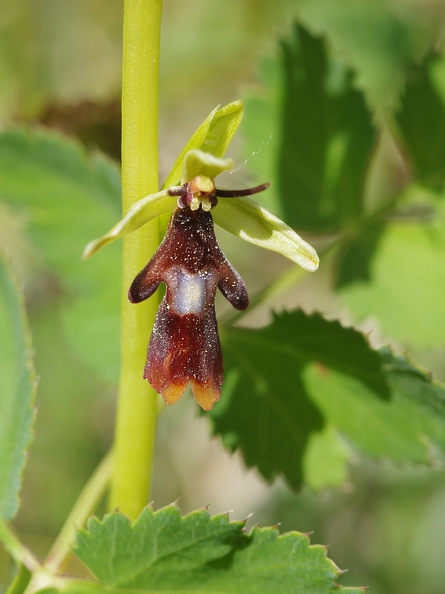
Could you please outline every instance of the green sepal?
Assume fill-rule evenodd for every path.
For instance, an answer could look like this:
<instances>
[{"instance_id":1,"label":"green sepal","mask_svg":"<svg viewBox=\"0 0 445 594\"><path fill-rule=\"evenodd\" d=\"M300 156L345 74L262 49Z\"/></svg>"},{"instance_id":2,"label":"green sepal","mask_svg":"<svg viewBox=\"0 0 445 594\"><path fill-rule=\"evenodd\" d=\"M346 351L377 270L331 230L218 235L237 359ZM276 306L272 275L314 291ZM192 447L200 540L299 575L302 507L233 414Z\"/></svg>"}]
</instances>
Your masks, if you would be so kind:
<instances>
[{"instance_id":1,"label":"green sepal","mask_svg":"<svg viewBox=\"0 0 445 594\"><path fill-rule=\"evenodd\" d=\"M309 271L318 270L319 258L314 248L305 241L290 227L259 204L247 197L239 197L234 199L219 199L218 207L213 210L214 219L217 224L238 237L257 246L279 253ZM84 250L83 257L88 258L102 247L125 235L134 231L154 218L173 211L176 205L176 198L170 195L168 189L158 193L149 195L134 204L125 217L118 222L110 231L98 239L91 241ZM199 175L205 175L212 179L222 172L233 167L232 159L221 159L200 150L189 150L183 161L184 167L182 181L186 183ZM181 186L173 186L170 190L177 190Z\"/></svg>"},{"instance_id":2,"label":"green sepal","mask_svg":"<svg viewBox=\"0 0 445 594\"><path fill-rule=\"evenodd\" d=\"M309 271L317 271L319 264L319 259L315 249L300 237L296 232L277 217L248 197L240 197L235 199L219 199L217 207L212 211L215 222L221 227L242 239L257 246L279 253Z\"/></svg>"},{"instance_id":3,"label":"green sepal","mask_svg":"<svg viewBox=\"0 0 445 594\"><path fill-rule=\"evenodd\" d=\"M167 189L157 193L148 195L137 202L131 207L126 215L107 233L99 238L88 243L84 250L82 258L87 259L101 248L119 238L136 230L148 222L162 215L173 211L176 205L176 197L169 195Z\"/></svg>"},{"instance_id":4,"label":"green sepal","mask_svg":"<svg viewBox=\"0 0 445 594\"><path fill-rule=\"evenodd\" d=\"M239 100L230 103L221 108L217 107L210 113L193 134L185 145L161 188L165 189L177 184L181 178L185 156L190 150L199 149L210 153L214 156L220 158L225 154L227 148L238 128L243 117L244 110L243 103Z\"/></svg>"},{"instance_id":5,"label":"green sepal","mask_svg":"<svg viewBox=\"0 0 445 594\"><path fill-rule=\"evenodd\" d=\"M216 157L222 157L225 153L242 120L244 113L244 106L242 100L236 100L217 110L204 141L200 147L203 151L211 153Z\"/></svg>"}]
</instances>

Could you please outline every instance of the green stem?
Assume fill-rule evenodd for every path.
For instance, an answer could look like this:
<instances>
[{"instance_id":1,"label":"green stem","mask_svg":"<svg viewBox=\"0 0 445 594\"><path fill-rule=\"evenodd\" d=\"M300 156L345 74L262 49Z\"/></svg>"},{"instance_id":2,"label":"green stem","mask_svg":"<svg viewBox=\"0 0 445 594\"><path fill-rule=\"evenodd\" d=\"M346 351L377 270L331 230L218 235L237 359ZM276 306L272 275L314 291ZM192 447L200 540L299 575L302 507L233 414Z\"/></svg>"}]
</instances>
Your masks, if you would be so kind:
<instances>
[{"instance_id":1,"label":"green stem","mask_svg":"<svg viewBox=\"0 0 445 594\"><path fill-rule=\"evenodd\" d=\"M112 453L110 452L101 462L83 489L64 525L58 537L52 547L44 563L46 569L53 573L60 571L67 559L74 541L76 530L84 526L87 520L105 493L112 473Z\"/></svg>"},{"instance_id":2,"label":"green stem","mask_svg":"<svg viewBox=\"0 0 445 594\"><path fill-rule=\"evenodd\" d=\"M132 305L128 302L126 294L134 277L145 265L160 242L158 224L156 220L124 238L123 267L123 292L121 338L121 371L117 413L114 453L114 469L110 499L110 509L118 508L134 520L148 501L152 469L157 412L157 395L148 383L142 379L147 344L157 308L156 299L150 299L142 304ZM125 214L133 203L142 197L158 190L158 101L160 36L162 0L125 0L124 6L122 121L122 164L123 210Z\"/></svg>"},{"instance_id":3,"label":"green stem","mask_svg":"<svg viewBox=\"0 0 445 594\"><path fill-rule=\"evenodd\" d=\"M24 566L32 574L32 578L26 589L26 593L29 594L52 586L57 588L57 580L56 573L60 572L70 553L76 530L85 525L87 519L105 492L111 475L112 467L112 456L110 452L103 460L84 487L63 528L43 564L23 545L13 530L7 523L0 519L0 540L4 542L5 547L16 562Z\"/></svg>"},{"instance_id":4,"label":"green stem","mask_svg":"<svg viewBox=\"0 0 445 594\"><path fill-rule=\"evenodd\" d=\"M11 556L16 562L21 564L27 568L31 572L39 570L41 565L34 555L23 545L12 529L4 520L0 519L0 539Z\"/></svg>"}]
</instances>

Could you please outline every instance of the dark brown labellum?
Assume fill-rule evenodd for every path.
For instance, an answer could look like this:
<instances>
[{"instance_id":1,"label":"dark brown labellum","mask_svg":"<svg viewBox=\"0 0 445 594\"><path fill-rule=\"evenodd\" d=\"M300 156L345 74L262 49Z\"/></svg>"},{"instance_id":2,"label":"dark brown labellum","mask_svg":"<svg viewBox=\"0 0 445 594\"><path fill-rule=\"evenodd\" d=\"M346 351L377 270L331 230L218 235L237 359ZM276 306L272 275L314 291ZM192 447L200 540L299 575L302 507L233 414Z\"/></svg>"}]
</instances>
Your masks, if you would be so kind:
<instances>
[{"instance_id":1,"label":"dark brown labellum","mask_svg":"<svg viewBox=\"0 0 445 594\"><path fill-rule=\"evenodd\" d=\"M215 236L212 215L200 207L196 210L186 207L177 209L173 214L163 241L150 261L134 280L127 295L132 303L138 303L151 296L162 281L166 286L166 293L159 307L149 344L144 376L163 397L167 404L172 404L178 400L190 382L195 399L203 409L210 410L220 396L223 379L222 357L214 305L217 287L236 309L245 309L248 305L248 295L244 282L228 261L219 247Z\"/></svg>"}]
</instances>

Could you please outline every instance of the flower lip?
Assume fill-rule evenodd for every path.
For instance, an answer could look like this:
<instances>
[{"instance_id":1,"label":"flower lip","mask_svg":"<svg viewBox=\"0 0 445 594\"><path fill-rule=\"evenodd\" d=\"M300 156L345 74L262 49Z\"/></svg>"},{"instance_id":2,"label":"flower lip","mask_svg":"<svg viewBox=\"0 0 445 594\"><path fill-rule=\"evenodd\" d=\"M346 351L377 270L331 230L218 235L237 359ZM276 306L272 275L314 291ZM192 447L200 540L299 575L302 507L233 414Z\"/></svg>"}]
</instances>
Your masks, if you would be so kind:
<instances>
[{"instance_id":1,"label":"flower lip","mask_svg":"<svg viewBox=\"0 0 445 594\"><path fill-rule=\"evenodd\" d=\"M220 396L223 379L223 365L214 304L217 288L235 308L242 310L248 306L248 295L244 282L228 261L218 245L213 226L213 216L200 207L194 210L190 207L176 209L171 218L165 237L151 260L132 282L128 295L130 302L138 303L150 297L162 281L166 286L166 291L159 307L149 344L144 376L163 397L167 404L176 403L190 382L195 399L203 409L210 410Z\"/></svg>"}]
</instances>

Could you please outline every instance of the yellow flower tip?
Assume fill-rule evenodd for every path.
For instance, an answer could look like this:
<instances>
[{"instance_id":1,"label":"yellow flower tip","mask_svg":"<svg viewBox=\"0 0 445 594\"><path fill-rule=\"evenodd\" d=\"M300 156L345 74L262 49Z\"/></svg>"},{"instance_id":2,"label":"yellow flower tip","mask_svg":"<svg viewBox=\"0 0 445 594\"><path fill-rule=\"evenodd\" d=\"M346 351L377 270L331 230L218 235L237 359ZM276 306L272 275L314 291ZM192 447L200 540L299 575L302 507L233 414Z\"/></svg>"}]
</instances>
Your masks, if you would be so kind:
<instances>
[{"instance_id":1,"label":"yellow flower tip","mask_svg":"<svg viewBox=\"0 0 445 594\"><path fill-rule=\"evenodd\" d=\"M219 400L220 396L220 391L215 388L211 386L204 385L200 383L191 380L191 386L193 394L195 400L198 404L203 410L210 411L213 407L215 403Z\"/></svg>"},{"instance_id":2,"label":"yellow flower tip","mask_svg":"<svg viewBox=\"0 0 445 594\"><path fill-rule=\"evenodd\" d=\"M213 387L204 385L195 381L191 380L190 383L195 401L203 410L210 411L213 407L220 397L220 390L218 390ZM185 382L173 383L164 388L162 392L163 401L168 405L173 405L179 400L184 393L188 385L188 381L183 381Z\"/></svg>"},{"instance_id":3,"label":"yellow flower tip","mask_svg":"<svg viewBox=\"0 0 445 594\"><path fill-rule=\"evenodd\" d=\"M167 386L162 392L162 396L166 404L169 405L175 404L180 398L186 390L188 382L186 381L181 383L173 384L173 383Z\"/></svg>"}]
</instances>

